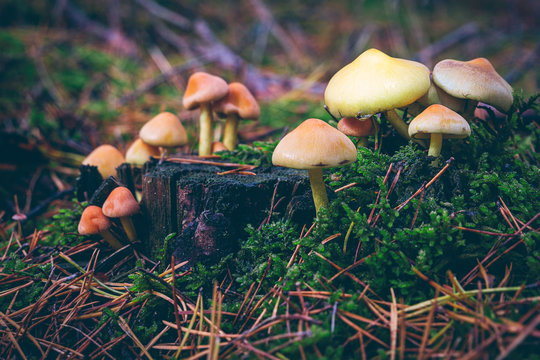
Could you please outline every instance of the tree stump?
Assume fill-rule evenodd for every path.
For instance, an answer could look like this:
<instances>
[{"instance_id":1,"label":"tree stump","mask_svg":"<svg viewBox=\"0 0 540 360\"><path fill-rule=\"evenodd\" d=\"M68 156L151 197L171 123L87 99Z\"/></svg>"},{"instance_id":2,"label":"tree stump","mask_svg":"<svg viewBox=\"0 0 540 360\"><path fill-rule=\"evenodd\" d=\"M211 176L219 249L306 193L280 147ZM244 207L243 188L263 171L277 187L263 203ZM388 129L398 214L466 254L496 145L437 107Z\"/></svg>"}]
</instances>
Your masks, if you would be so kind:
<instances>
[{"instance_id":1,"label":"tree stump","mask_svg":"<svg viewBox=\"0 0 540 360\"><path fill-rule=\"evenodd\" d=\"M173 253L178 261L212 263L219 260L223 255L235 251L238 247L241 240L247 238L246 227L249 223L256 228L269 220L271 213L296 222L310 224L315 214L308 177L305 171L281 168L255 169L256 176L235 174L217 175L223 168L209 165L165 163L157 167L154 163L147 163L142 179L143 193L141 208L143 220L147 228L144 247L147 253L155 257L159 254L165 254L165 261ZM166 245L165 240L172 233L176 234Z\"/></svg>"}]
</instances>

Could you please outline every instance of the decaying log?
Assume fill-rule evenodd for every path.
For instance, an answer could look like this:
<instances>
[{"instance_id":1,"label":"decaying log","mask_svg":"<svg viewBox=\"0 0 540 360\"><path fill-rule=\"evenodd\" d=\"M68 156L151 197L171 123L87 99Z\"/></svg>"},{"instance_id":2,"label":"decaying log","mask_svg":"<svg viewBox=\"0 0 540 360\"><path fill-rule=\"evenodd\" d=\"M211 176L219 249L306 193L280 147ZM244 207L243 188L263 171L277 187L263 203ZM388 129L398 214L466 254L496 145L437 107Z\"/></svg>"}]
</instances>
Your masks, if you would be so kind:
<instances>
[{"instance_id":1,"label":"decaying log","mask_svg":"<svg viewBox=\"0 0 540 360\"><path fill-rule=\"evenodd\" d=\"M177 261L189 260L193 262L214 262L224 255L237 249L239 241L247 237L246 227L249 223L256 228L267 218L273 203L272 213L299 223L311 222L315 213L311 198L305 195L309 193L309 181L305 172L281 168L263 169L255 169L256 176L234 174L216 175L224 169L219 167L199 164L180 164L166 163L159 166L148 165L143 177L143 198L141 205L143 221L147 226L148 233L144 235L146 252L154 257L165 250L166 255L174 254ZM175 234L166 245L165 240L169 234Z\"/></svg>"}]
</instances>

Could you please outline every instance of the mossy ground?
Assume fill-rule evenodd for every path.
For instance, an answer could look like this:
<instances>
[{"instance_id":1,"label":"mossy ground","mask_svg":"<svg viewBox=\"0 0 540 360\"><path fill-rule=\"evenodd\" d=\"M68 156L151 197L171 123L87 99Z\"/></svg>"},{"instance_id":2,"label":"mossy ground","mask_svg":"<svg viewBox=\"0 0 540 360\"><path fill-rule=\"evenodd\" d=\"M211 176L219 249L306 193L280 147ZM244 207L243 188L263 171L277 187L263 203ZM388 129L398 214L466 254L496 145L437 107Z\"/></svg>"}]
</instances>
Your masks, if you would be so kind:
<instances>
[{"instance_id":1,"label":"mossy ground","mask_svg":"<svg viewBox=\"0 0 540 360\"><path fill-rule=\"evenodd\" d=\"M22 223L7 221L0 223L2 267L0 282L2 347L9 347L12 358L19 356L7 330L14 335L28 358L40 358L46 346L63 351L53 343L99 357L104 349L112 357L136 358L145 346L161 333L156 345L173 346L186 339L180 358L205 351L213 335L217 302L211 301L216 280L223 295L221 330L228 334L240 334L247 339L244 343L222 337L221 356L254 356L250 346L279 358L310 357L330 358L391 358L394 307L401 309L397 317L407 331L402 349L407 357L416 358L423 346L431 355L460 357L477 351L491 358L503 351L538 317L538 280L540 276L539 229L540 194L538 98L518 94L509 118L472 122L472 136L464 141L444 141L440 165L433 168L423 149L400 139L382 122L377 151L374 142L359 150L357 163L325 172L329 191L355 184L330 196L330 207L322 211L312 224L291 223L275 212L269 225L248 227L240 250L212 266L196 266L185 272L177 269L174 283L167 268L171 260L163 256L158 264L137 260L131 252L100 273L99 263L111 253L105 244L75 234L83 203L55 201L51 211ZM6 209L14 209L13 193L19 194L19 203L33 208L55 191L73 184L80 156L98 142L114 142L124 147L150 115L162 110L177 110L180 93L172 84L163 84L124 107L111 105L158 71L128 57L114 56L95 43L71 39L63 33L41 34L38 56L30 51L38 30L4 30L0 31L1 65L9 71L0 71L0 101L3 131L21 138L19 161L1 160L17 170L4 173L0 196ZM291 126L308 117L322 118L335 125L318 102L301 98L283 98L263 104L263 124L274 127ZM241 146L238 151L221 154L225 159L269 167L274 141ZM533 358L539 341L534 333L510 353L514 359ZM453 160L436 180L398 212L396 208L435 177L452 156ZM163 322L177 323L172 298L181 310L178 321L184 328L180 334ZM165 347L150 349L151 356L174 357L176 351ZM409 318L401 315L409 308L425 312ZM47 174L32 182L37 165ZM36 346L27 334L50 342ZM200 298L207 320L194 306ZM187 126L191 139L197 135L193 123ZM33 182L37 190L30 199L27 190ZM10 323L9 319L26 327L24 331ZM522 116L530 108L535 116ZM430 304L438 296L439 308ZM88 335L95 341L85 345ZM201 330L195 334L186 328Z\"/></svg>"}]
</instances>

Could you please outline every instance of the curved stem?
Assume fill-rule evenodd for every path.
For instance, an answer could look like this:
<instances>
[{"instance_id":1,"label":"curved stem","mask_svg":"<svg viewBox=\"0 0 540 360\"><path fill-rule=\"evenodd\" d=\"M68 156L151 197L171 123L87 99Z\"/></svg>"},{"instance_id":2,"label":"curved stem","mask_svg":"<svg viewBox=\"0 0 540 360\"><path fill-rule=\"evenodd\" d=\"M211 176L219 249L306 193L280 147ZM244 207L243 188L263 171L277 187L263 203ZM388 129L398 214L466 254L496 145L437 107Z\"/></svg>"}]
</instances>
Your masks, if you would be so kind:
<instances>
[{"instance_id":1,"label":"curved stem","mask_svg":"<svg viewBox=\"0 0 540 360\"><path fill-rule=\"evenodd\" d=\"M309 178L316 211L318 213L320 208L324 206L324 207L328 207L328 199L324 182L323 177L323 172L322 168L317 168L313 169L308 169Z\"/></svg>"},{"instance_id":2,"label":"curved stem","mask_svg":"<svg viewBox=\"0 0 540 360\"><path fill-rule=\"evenodd\" d=\"M411 140L410 139L408 132L408 126L401 118L396 112L394 109L385 112L385 115L388 120L400 135L407 140Z\"/></svg>"},{"instance_id":3,"label":"curved stem","mask_svg":"<svg viewBox=\"0 0 540 360\"><path fill-rule=\"evenodd\" d=\"M135 242L137 238L136 233L136 231L132 220L130 216L125 216L120 218L122 224L125 232L128 238L131 242Z\"/></svg>"},{"instance_id":4,"label":"curved stem","mask_svg":"<svg viewBox=\"0 0 540 360\"><path fill-rule=\"evenodd\" d=\"M206 156L211 155L212 133L212 123L213 119L211 103L203 103L200 107L200 120L199 143L199 156Z\"/></svg>"},{"instance_id":5,"label":"curved stem","mask_svg":"<svg viewBox=\"0 0 540 360\"><path fill-rule=\"evenodd\" d=\"M228 150L235 150L237 143L237 131L239 120L237 114L228 114L225 126L224 131L223 143Z\"/></svg>"},{"instance_id":6,"label":"curved stem","mask_svg":"<svg viewBox=\"0 0 540 360\"><path fill-rule=\"evenodd\" d=\"M100 234L103 238L113 249L117 250L123 247L123 246L114 236L109 230L104 230L106 231L102 231Z\"/></svg>"}]
</instances>

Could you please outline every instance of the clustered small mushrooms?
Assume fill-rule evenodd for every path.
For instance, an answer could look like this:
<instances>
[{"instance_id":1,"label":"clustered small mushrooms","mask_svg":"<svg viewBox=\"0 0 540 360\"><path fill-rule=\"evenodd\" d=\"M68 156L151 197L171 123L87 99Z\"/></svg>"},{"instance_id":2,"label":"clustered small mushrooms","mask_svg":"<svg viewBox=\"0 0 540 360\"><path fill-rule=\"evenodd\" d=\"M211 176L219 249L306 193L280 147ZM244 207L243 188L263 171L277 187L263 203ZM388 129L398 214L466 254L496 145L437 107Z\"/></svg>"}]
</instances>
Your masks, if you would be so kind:
<instances>
[{"instance_id":1,"label":"clustered small mushrooms","mask_svg":"<svg viewBox=\"0 0 540 360\"><path fill-rule=\"evenodd\" d=\"M219 114L223 114L227 118L225 126L223 142L224 146L229 150L235 150L237 143L237 133L238 123L240 119L258 119L260 112L259 106L255 98L245 85L238 82L234 82L228 85L224 80L216 76L202 72L197 72L190 76L183 98L183 106L189 111L200 107L199 148L199 156L207 156L212 154L212 135L213 111Z\"/></svg>"},{"instance_id":2,"label":"clustered small mushrooms","mask_svg":"<svg viewBox=\"0 0 540 360\"><path fill-rule=\"evenodd\" d=\"M345 165L355 161L358 155L357 148L347 136L357 137L359 146L368 146L367 137L373 133L375 115L380 114L391 123L399 134L408 140L429 139L428 156L434 157L432 165L438 164L443 138L467 138L471 132L469 124L479 101L496 111L508 112L513 103L512 88L495 70L487 59L479 58L468 61L444 60L436 64L432 72L423 64L413 61L391 57L376 49L369 49L336 73L330 80L324 93L325 106L334 119L340 119L336 129L320 119L308 119L284 137L275 148L272 158L273 165L308 170L316 212L329 204L321 169ZM199 143L198 156L208 156L215 152L235 149L238 141L237 130L240 119L259 119L260 107L247 87L237 82L227 83L219 77L202 72L196 72L189 79L183 99L183 106L188 110L200 108ZM116 168L125 161L140 166L151 158L160 155L163 160L167 149L187 144L188 136L178 117L170 112L162 112L154 117L141 128L138 139L127 149L126 158L112 145L103 145L97 148L82 162L86 165L96 166L103 178L116 175ZM101 208L91 205L84 210L79 227L80 234L100 234L115 250L123 245L107 230L111 226L110 218L120 218L128 239L133 243L138 238L130 216L139 211L139 204L127 188L117 187L110 195ZM227 118L222 142L212 140L213 111ZM398 115L396 109L404 109L402 116ZM404 120L408 117L413 118L408 125Z\"/></svg>"}]
</instances>

